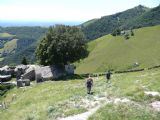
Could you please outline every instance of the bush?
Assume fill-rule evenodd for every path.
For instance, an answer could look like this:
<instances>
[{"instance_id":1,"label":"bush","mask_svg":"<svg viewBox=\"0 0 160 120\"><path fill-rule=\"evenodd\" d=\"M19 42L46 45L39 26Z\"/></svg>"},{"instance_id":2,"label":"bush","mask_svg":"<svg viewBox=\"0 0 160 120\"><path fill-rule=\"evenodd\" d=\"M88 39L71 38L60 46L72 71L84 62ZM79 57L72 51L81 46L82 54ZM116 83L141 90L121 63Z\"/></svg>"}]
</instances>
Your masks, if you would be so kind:
<instances>
[{"instance_id":1,"label":"bush","mask_svg":"<svg viewBox=\"0 0 160 120\"><path fill-rule=\"evenodd\" d=\"M15 87L15 86L10 84L6 85L0 84L0 96L2 96L9 90Z\"/></svg>"},{"instance_id":2,"label":"bush","mask_svg":"<svg viewBox=\"0 0 160 120\"><path fill-rule=\"evenodd\" d=\"M131 32L131 36L134 36L134 33L132 29Z\"/></svg>"},{"instance_id":3,"label":"bush","mask_svg":"<svg viewBox=\"0 0 160 120\"><path fill-rule=\"evenodd\" d=\"M48 115L50 118L54 118L55 119L61 115L60 109L57 107L53 106L49 106L47 110Z\"/></svg>"},{"instance_id":4,"label":"bush","mask_svg":"<svg viewBox=\"0 0 160 120\"><path fill-rule=\"evenodd\" d=\"M130 34L125 34L124 37L127 41L130 37L129 36L129 35Z\"/></svg>"}]
</instances>

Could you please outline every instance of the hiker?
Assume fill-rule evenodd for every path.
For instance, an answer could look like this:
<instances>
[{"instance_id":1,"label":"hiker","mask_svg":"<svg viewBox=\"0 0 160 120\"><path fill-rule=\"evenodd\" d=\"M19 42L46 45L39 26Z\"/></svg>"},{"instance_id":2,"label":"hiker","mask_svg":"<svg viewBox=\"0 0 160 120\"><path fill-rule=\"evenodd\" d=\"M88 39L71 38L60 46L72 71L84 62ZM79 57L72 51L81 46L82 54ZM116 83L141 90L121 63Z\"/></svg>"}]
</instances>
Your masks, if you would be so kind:
<instances>
[{"instance_id":1,"label":"hiker","mask_svg":"<svg viewBox=\"0 0 160 120\"><path fill-rule=\"evenodd\" d=\"M89 76L91 75L89 75L86 81L87 93L90 94L91 94L91 89L93 85L93 79Z\"/></svg>"},{"instance_id":2,"label":"hiker","mask_svg":"<svg viewBox=\"0 0 160 120\"><path fill-rule=\"evenodd\" d=\"M108 72L106 74L107 84L109 82L111 78L111 74L112 74L109 69Z\"/></svg>"}]
</instances>

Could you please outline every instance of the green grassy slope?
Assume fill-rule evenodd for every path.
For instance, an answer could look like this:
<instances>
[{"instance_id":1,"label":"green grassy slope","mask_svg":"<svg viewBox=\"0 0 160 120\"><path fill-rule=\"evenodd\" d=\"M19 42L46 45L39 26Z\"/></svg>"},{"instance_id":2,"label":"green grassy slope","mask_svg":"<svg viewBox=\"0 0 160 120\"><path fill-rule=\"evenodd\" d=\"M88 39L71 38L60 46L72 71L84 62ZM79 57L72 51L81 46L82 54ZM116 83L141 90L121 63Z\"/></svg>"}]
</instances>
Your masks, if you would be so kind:
<instances>
[{"instance_id":1,"label":"green grassy slope","mask_svg":"<svg viewBox=\"0 0 160 120\"><path fill-rule=\"evenodd\" d=\"M5 56L7 56L11 54L14 54L16 50L17 46L17 40L19 39L13 39L5 43L3 48L0 49L0 62L2 62L3 61Z\"/></svg>"},{"instance_id":2,"label":"green grassy slope","mask_svg":"<svg viewBox=\"0 0 160 120\"><path fill-rule=\"evenodd\" d=\"M88 97L89 100L94 96L103 96L105 92L109 96L106 98L115 97L120 97L118 98L124 97L129 99L142 106L136 106L132 104L131 106L123 106L125 105L120 106L121 109L115 105L104 106L105 111L100 109L97 113L94 120L99 120L102 118L106 118L110 117L105 115L108 113L113 116L109 116L113 119L114 116L118 118L128 119L128 115L130 114L132 118L138 117L147 119L147 118L156 120L160 119L158 113L151 111L147 107L151 102L156 100L160 100L160 97L156 97L146 96L143 91L156 91L160 92L160 88L159 87L160 83L159 78L160 80L160 69L156 69L147 71L131 73L119 74L113 74L111 78L111 84L107 84L104 76L98 78L98 79L94 78L94 83L93 92L94 92L93 96L86 96L86 91L84 81L83 79L79 79L64 81L51 81L39 84L34 84L30 87L22 88L15 88L11 90L1 99L0 103L5 102L8 108L3 110L0 109L0 119L3 120L55 120L57 116L62 116L62 114L68 115L77 114L85 111L85 109L80 107L82 98ZM75 102L77 106L71 106ZM113 110L112 114L109 113ZM99 111L101 116L96 116L99 115ZM109 107L111 109L106 109ZM128 111L126 114L126 109ZM103 112L106 111L106 114ZM101 117L100 119L97 117Z\"/></svg>"},{"instance_id":3,"label":"green grassy slope","mask_svg":"<svg viewBox=\"0 0 160 120\"><path fill-rule=\"evenodd\" d=\"M12 53L13 52L14 53L17 46L17 40L19 39L14 39L10 41L9 41L4 45L3 52Z\"/></svg>"},{"instance_id":4,"label":"green grassy slope","mask_svg":"<svg viewBox=\"0 0 160 120\"><path fill-rule=\"evenodd\" d=\"M0 33L0 38L10 38L15 36L16 35L11 35L11 34L4 32L6 33Z\"/></svg>"},{"instance_id":5,"label":"green grassy slope","mask_svg":"<svg viewBox=\"0 0 160 120\"><path fill-rule=\"evenodd\" d=\"M84 85L82 80L73 80L69 81L62 81L48 82L41 84L37 84L31 87L23 88L18 89L16 88L8 92L6 96L2 101L5 101L6 105L8 105L8 109L4 110L0 110L0 120L28 120L32 119L41 120L48 120L52 119L52 120L57 116L66 110L70 110L74 109L70 106L69 108L65 103L68 102L65 100L68 100L75 96L83 96L85 92ZM80 110L82 109L81 107Z\"/></svg>"},{"instance_id":6,"label":"green grassy slope","mask_svg":"<svg viewBox=\"0 0 160 120\"><path fill-rule=\"evenodd\" d=\"M160 114L155 112L156 111L148 110L144 107L135 106L131 104L123 104L117 105L109 104L107 105L99 110L97 110L99 111L88 119L91 120L159 120Z\"/></svg>"},{"instance_id":7,"label":"green grassy slope","mask_svg":"<svg viewBox=\"0 0 160 120\"><path fill-rule=\"evenodd\" d=\"M133 69L135 62L139 63L139 66L136 68L146 68L151 67L156 65L160 65L160 56L159 52L160 48L160 35L159 33L160 29L160 25L152 27L147 27L139 29L134 30L135 35L130 37L130 39L126 40L125 40L123 36L120 36L114 37L110 35L107 35L93 41L89 43L89 47L90 53L88 57L80 62L77 66L76 71L76 73L81 73L100 72L105 71L109 69L120 70Z\"/></svg>"},{"instance_id":8,"label":"green grassy slope","mask_svg":"<svg viewBox=\"0 0 160 120\"><path fill-rule=\"evenodd\" d=\"M156 69L147 71L131 73L123 74L112 75L111 85L108 85L105 90L111 96L115 96L124 97L124 96L135 102L139 104L140 105L135 106L134 104L125 104L127 103L116 105L112 104L108 104L99 109L98 111L89 118L89 120L136 120L159 120L160 115L158 111L157 113L152 109L148 109L148 106L151 102L158 101L160 100L160 97L158 96L152 97L154 96L148 96L144 94L144 91L155 91L160 92L160 88L159 87L160 83L159 78L160 80L160 69Z\"/></svg>"},{"instance_id":9,"label":"green grassy slope","mask_svg":"<svg viewBox=\"0 0 160 120\"><path fill-rule=\"evenodd\" d=\"M5 43L15 38L16 36L17 35L13 35L6 32L1 32L0 30L0 49L3 48Z\"/></svg>"}]
</instances>

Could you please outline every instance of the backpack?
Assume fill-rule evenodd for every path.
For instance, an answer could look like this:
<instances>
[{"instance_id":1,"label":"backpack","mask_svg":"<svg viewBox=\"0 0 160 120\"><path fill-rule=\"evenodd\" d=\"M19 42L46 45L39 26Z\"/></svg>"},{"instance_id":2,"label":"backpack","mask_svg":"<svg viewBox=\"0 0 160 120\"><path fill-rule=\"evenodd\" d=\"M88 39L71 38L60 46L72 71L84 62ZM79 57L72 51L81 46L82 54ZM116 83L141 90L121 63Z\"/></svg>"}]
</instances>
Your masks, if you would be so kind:
<instances>
[{"instance_id":1,"label":"backpack","mask_svg":"<svg viewBox=\"0 0 160 120\"><path fill-rule=\"evenodd\" d=\"M91 87L92 85L92 79L87 79L87 87Z\"/></svg>"}]
</instances>

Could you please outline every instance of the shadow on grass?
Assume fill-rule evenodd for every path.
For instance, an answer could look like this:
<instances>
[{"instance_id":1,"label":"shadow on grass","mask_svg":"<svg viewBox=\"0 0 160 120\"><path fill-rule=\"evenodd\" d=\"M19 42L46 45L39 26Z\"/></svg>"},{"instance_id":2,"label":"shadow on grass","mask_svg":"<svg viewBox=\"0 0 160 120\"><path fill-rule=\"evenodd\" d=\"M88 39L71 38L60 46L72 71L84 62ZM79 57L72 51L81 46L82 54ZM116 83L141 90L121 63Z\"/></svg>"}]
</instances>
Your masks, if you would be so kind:
<instances>
[{"instance_id":1,"label":"shadow on grass","mask_svg":"<svg viewBox=\"0 0 160 120\"><path fill-rule=\"evenodd\" d=\"M66 75L59 78L54 81L63 81L72 80L79 79L83 80L85 77L81 75L75 74L71 75Z\"/></svg>"},{"instance_id":2,"label":"shadow on grass","mask_svg":"<svg viewBox=\"0 0 160 120\"><path fill-rule=\"evenodd\" d=\"M94 95L95 92L92 92L88 95Z\"/></svg>"}]
</instances>

